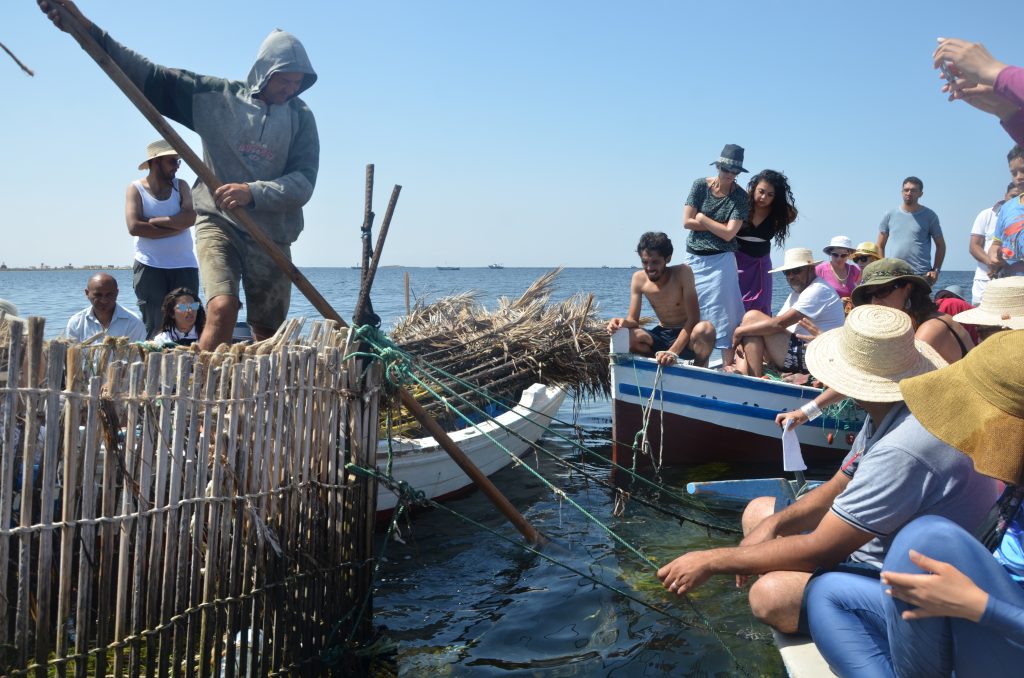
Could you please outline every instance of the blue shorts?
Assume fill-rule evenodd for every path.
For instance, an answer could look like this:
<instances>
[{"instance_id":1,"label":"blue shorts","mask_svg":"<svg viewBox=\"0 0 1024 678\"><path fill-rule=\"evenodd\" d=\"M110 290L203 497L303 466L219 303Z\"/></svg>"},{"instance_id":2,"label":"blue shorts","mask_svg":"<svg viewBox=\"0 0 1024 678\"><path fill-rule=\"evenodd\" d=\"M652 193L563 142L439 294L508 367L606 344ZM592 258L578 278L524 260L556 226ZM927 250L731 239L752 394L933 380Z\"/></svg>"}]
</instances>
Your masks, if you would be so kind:
<instances>
[{"instance_id":1,"label":"blue shorts","mask_svg":"<svg viewBox=\"0 0 1024 678\"><path fill-rule=\"evenodd\" d=\"M683 328L666 328L659 325L645 331L652 336L652 347L655 352L668 351L676 340ZM692 349L687 345L679 354L679 358L685 360L695 360L696 356Z\"/></svg>"}]
</instances>

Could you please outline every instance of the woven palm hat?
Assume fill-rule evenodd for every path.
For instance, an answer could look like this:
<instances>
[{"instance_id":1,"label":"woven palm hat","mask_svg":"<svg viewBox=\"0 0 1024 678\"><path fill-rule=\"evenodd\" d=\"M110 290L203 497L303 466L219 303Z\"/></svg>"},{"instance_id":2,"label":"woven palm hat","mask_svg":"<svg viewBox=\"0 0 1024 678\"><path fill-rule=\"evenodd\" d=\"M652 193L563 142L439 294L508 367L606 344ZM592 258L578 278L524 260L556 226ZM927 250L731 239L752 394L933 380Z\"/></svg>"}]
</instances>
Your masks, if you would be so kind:
<instances>
[{"instance_id":1,"label":"woven palm hat","mask_svg":"<svg viewBox=\"0 0 1024 678\"><path fill-rule=\"evenodd\" d=\"M807 266L813 266L822 262L819 260L815 261L811 250L807 248L792 248L785 251L783 264L776 268L770 270L769 273L774 273Z\"/></svg>"},{"instance_id":2,"label":"woven palm hat","mask_svg":"<svg viewBox=\"0 0 1024 678\"><path fill-rule=\"evenodd\" d=\"M167 141L162 139L151 143L147 147L147 158L138 167L139 170L146 170L150 161L157 158L167 156L177 156L178 154L170 145Z\"/></svg>"},{"instance_id":3,"label":"woven palm hat","mask_svg":"<svg viewBox=\"0 0 1024 678\"><path fill-rule=\"evenodd\" d=\"M946 361L928 344L915 339L910 317L900 310L871 304L855 307L848 316L843 326L823 333L809 343L806 350L806 365L814 376L837 391L856 400L877 403L897 402L902 399L898 383L904 379L922 374L947 365Z\"/></svg>"},{"instance_id":4,"label":"woven palm hat","mask_svg":"<svg viewBox=\"0 0 1024 678\"><path fill-rule=\"evenodd\" d=\"M880 250L874 242L867 241L859 244L856 249L853 256L855 257L859 255L871 257L874 262L881 258Z\"/></svg>"},{"instance_id":5,"label":"woven palm hat","mask_svg":"<svg viewBox=\"0 0 1024 678\"><path fill-rule=\"evenodd\" d=\"M855 249L852 241L848 236L840 235L832 238L828 246L824 247L823 250L826 255L831 255L833 249L838 248L848 250L852 253Z\"/></svg>"},{"instance_id":6,"label":"woven palm hat","mask_svg":"<svg viewBox=\"0 0 1024 678\"><path fill-rule=\"evenodd\" d=\"M1024 483L1024 388L1024 331L1008 331L991 337L972 350L962 359L944 369L904 381L900 385L905 401L916 418L934 436L972 458L976 471L1010 484L1019 485Z\"/></svg>"},{"instance_id":7,"label":"woven palm hat","mask_svg":"<svg viewBox=\"0 0 1024 678\"><path fill-rule=\"evenodd\" d=\"M957 322L979 325L1007 327L1011 329L1024 329L1024 277L1016 276L991 280L985 287L979 306L957 314L954 318Z\"/></svg>"},{"instance_id":8,"label":"woven palm hat","mask_svg":"<svg viewBox=\"0 0 1024 678\"><path fill-rule=\"evenodd\" d=\"M862 270L861 282L853 290L851 296L855 305L862 305L869 302L867 292L873 288L899 281L906 281L923 288L926 294L930 294L931 287L927 280L921 276L915 274L911 266L905 261L895 258L884 258L867 264Z\"/></svg>"}]
</instances>

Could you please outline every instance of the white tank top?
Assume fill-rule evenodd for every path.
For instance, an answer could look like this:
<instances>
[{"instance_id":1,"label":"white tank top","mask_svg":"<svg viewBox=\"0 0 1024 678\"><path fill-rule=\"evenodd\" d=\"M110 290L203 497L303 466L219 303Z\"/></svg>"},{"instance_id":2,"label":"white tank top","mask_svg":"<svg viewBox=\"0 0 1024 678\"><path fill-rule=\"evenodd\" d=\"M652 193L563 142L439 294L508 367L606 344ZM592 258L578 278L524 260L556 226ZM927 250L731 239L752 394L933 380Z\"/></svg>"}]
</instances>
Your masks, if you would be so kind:
<instances>
[{"instance_id":1,"label":"white tank top","mask_svg":"<svg viewBox=\"0 0 1024 678\"><path fill-rule=\"evenodd\" d=\"M198 264L193 248L191 228L170 237L156 239L139 236L135 237L135 259L145 265L156 268L197 268ZM173 183L170 197L165 200L158 200L146 190L141 180L132 182L141 197L143 218L148 219L161 216L173 216L180 212L180 194L177 180Z\"/></svg>"}]
</instances>

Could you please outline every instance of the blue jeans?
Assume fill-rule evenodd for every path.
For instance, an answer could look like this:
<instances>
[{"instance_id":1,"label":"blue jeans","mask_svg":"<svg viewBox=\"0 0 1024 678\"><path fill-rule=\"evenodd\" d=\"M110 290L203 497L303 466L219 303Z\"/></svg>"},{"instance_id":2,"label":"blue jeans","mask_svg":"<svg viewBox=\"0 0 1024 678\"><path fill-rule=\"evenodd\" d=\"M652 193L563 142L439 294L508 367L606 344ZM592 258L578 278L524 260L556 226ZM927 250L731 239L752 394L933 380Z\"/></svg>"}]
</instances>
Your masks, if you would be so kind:
<instances>
[{"instance_id":1,"label":"blue jeans","mask_svg":"<svg viewBox=\"0 0 1024 678\"><path fill-rule=\"evenodd\" d=\"M886 585L854 575L831 573L811 580L808 592L808 616L812 635L821 653L838 675L863 677L890 676L946 676L955 671L957 676L1014 676L1024 662L1024 648L990 629L964 619L943 617L906 621L899 615L910 606L882 592ZM906 525L896 537L884 563L884 571L923 573L909 558L908 551L913 549L930 557L953 565L989 594L1010 604L1024 607L1024 591L986 549L969 533L947 519L934 516L923 516Z\"/></svg>"}]
</instances>

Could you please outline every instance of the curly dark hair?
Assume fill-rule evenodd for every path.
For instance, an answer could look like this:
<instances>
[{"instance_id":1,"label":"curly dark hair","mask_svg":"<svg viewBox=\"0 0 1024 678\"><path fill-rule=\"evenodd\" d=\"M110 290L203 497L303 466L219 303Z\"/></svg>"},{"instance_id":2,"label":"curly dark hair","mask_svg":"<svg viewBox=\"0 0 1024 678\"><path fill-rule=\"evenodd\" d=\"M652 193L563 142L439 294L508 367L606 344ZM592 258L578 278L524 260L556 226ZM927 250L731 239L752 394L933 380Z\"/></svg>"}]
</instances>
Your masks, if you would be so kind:
<instances>
[{"instance_id":1,"label":"curly dark hair","mask_svg":"<svg viewBox=\"0 0 1024 678\"><path fill-rule=\"evenodd\" d=\"M1024 158L1024 148L1020 144L1016 144L1008 153L1007 157L1007 161L1011 162L1015 159Z\"/></svg>"},{"instance_id":2,"label":"curly dark hair","mask_svg":"<svg viewBox=\"0 0 1024 678\"><path fill-rule=\"evenodd\" d=\"M642 252L646 250L657 253L666 259L670 257L674 250L673 245L669 237L663 232L646 232L641 237L637 247L637 254L642 256Z\"/></svg>"},{"instance_id":3,"label":"curly dark hair","mask_svg":"<svg viewBox=\"0 0 1024 678\"><path fill-rule=\"evenodd\" d=\"M776 247L782 247L789 235L789 225L797 218L798 212L788 179L784 173L769 169L765 169L751 177L748 186L747 192L752 202L755 190L758 184L763 181L770 184L774 189L775 195L768 218L773 225L774 239Z\"/></svg>"},{"instance_id":4,"label":"curly dark hair","mask_svg":"<svg viewBox=\"0 0 1024 678\"><path fill-rule=\"evenodd\" d=\"M163 317L161 327L163 331L170 331L176 328L174 314L178 298L184 296L189 296L200 303L199 309L196 313L195 330L197 336L201 335L205 325L206 315L205 310L197 293L191 289L186 287L180 287L173 290L166 295L162 305Z\"/></svg>"}]
</instances>

